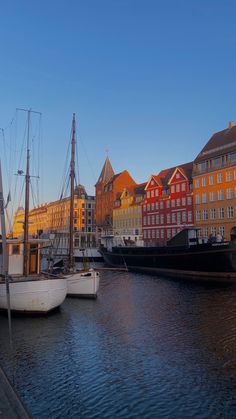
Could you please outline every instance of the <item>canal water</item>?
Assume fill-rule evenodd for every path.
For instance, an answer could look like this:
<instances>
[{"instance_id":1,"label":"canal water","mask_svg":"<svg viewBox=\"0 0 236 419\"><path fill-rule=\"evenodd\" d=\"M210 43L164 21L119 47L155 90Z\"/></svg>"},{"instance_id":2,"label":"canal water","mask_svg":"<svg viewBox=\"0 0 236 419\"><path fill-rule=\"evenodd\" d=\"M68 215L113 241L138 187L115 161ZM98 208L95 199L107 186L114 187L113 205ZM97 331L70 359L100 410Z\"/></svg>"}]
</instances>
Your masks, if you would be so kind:
<instances>
[{"instance_id":1,"label":"canal water","mask_svg":"<svg viewBox=\"0 0 236 419\"><path fill-rule=\"evenodd\" d=\"M14 347L12 352L9 347L7 320L5 316L0 315L0 362L33 417L38 419L49 418L169 418L173 419L196 418L236 418L236 288L231 286L211 286L193 284L134 273L107 272L102 273L100 289L97 300L66 299L60 310L45 317L34 318L14 317L12 323Z\"/></svg>"}]
</instances>

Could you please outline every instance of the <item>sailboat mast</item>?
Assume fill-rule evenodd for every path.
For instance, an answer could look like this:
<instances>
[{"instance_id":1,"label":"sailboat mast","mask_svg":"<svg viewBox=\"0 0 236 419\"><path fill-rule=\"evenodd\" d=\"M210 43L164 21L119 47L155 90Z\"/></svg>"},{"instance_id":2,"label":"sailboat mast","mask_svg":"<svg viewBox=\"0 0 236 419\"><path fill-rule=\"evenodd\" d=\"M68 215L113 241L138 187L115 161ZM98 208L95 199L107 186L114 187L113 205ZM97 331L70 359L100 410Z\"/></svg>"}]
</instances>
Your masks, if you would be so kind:
<instances>
[{"instance_id":1,"label":"sailboat mast","mask_svg":"<svg viewBox=\"0 0 236 419\"><path fill-rule=\"evenodd\" d=\"M30 176L29 172L30 168L30 153L29 146L30 124L30 110L28 110L27 131L27 159L26 163L25 188L25 204L24 225L24 256L23 273L26 277L28 274L28 254L29 254L28 250L29 224L29 202L30 180Z\"/></svg>"},{"instance_id":2,"label":"sailboat mast","mask_svg":"<svg viewBox=\"0 0 236 419\"><path fill-rule=\"evenodd\" d=\"M75 154L76 132L75 113L73 113L72 128L71 152L70 173L70 215L69 236L69 266L71 269L74 265L74 190L75 168Z\"/></svg>"}]
</instances>

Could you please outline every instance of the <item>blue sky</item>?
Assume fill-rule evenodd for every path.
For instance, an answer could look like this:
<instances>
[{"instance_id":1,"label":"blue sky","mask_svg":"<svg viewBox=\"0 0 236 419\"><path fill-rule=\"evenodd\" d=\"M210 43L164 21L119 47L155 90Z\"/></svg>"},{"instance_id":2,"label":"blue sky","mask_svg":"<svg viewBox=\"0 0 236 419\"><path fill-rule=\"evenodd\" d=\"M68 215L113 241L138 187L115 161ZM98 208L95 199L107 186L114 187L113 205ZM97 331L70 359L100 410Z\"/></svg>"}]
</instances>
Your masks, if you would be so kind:
<instances>
[{"instance_id":1,"label":"blue sky","mask_svg":"<svg viewBox=\"0 0 236 419\"><path fill-rule=\"evenodd\" d=\"M42 112L43 118L42 202L57 199L71 127L72 112L76 112L79 148L80 180L91 194L104 162L107 148L115 173L127 169L137 182L146 181L150 175L168 167L193 160L212 134L227 127L229 120L236 120L235 88L236 60L235 55L236 33L235 17L236 13L236 2L232 0L24 0L1 0L0 46L1 50L0 83L0 127L7 127L17 107L31 108Z\"/></svg>"}]
</instances>

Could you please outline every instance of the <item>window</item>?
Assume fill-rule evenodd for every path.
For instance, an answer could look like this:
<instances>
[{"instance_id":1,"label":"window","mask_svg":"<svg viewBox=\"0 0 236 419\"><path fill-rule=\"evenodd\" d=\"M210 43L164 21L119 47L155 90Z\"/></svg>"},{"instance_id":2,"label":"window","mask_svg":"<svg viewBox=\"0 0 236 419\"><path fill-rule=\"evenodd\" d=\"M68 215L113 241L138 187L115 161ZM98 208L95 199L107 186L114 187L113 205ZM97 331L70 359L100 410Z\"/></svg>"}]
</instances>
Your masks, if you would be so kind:
<instances>
[{"instance_id":1,"label":"window","mask_svg":"<svg viewBox=\"0 0 236 419\"><path fill-rule=\"evenodd\" d=\"M154 197L154 190L152 190L151 193L151 197Z\"/></svg>"},{"instance_id":2,"label":"window","mask_svg":"<svg viewBox=\"0 0 236 419\"><path fill-rule=\"evenodd\" d=\"M231 172L226 172L226 181L232 181L233 179L233 173Z\"/></svg>"},{"instance_id":3,"label":"window","mask_svg":"<svg viewBox=\"0 0 236 419\"><path fill-rule=\"evenodd\" d=\"M202 212L202 219L204 220L208 220L208 210L206 209L205 208Z\"/></svg>"},{"instance_id":4,"label":"window","mask_svg":"<svg viewBox=\"0 0 236 419\"><path fill-rule=\"evenodd\" d=\"M147 236L147 232L148 231L144 230L144 237L146 240Z\"/></svg>"},{"instance_id":5,"label":"window","mask_svg":"<svg viewBox=\"0 0 236 419\"><path fill-rule=\"evenodd\" d=\"M182 214L182 222L185 223L187 218L186 217L186 211L183 211Z\"/></svg>"},{"instance_id":6,"label":"window","mask_svg":"<svg viewBox=\"0 0 236 419\"><path fill-rule=\"evenodd\" d=\"M233 189L232 188L228 188L226 191L226 198L228 199L232 199L233 197Z\"/></svg>"},{"instance_id":7,"label":"window","mask_svg":"<svg viewBox=\"0 0 236 419\"><path fill-rule=\"evenodd\" d=\"M218 211L219 219L223 219L224 217L224 207L222 207L218 209Z\"/></svg>"},{"instance_id":8,"label":"window","mask_svg":"<svg viewBox=\"0 0 236 419\"><path fill-rule=\"evenodd\" d=\"M192 222L192 212L190 211L188 211L188 222Z\"/></svg>"},{"instance_id":9,"label":"window","mask_svg":"<svg viewBox=\"0 0 236 419\"><path fill-rule=\"evenodd\" d=\"M181 222L181 214L179 211L177 214L177 224L180 224Z\"/></svg>"},{"instance_id":10,"label":"window","mask_svg":"<svg viewBox=\"0 0 236 419\"><path fill-rule=\"evenodd\" d=\"M20 245L15 244L13 245L12 246L12 255L19 255L20 253Z\"/></svg>"},{"instance_id":11,"label":"window","mask_svg":"<svg viewBox=\"0 0 236 419\"><path fill-rule=\"evenodd\" d=\"M150 191L147 191L147 198L150 198Z\"/></svg>"},{"instance_id":12,"label":"window","mask_svg":"<svg viewBox=\"0 0 236 419\"><path fill-rule=\"evenodd\" d=\"M164 229L161 229L161 238L164 238Z\"/></svg>"},{"instance_id":13,"label":"window","mask_svg":"<svg viewBox=\"0 0 236 419\"><path fill-rule=\"evenodd\" d=\"M229 206L228 208L227 206L227 217L229 218L233 218L234 216L234 207L233 206Z\"/></svg>"},{"instance_id":14,"label":"window","mask_svg":"<svg viewBox=\"0 0 236 419\"><path fill-rule=\"evenodd\" d=\"M217 183L222 183L223 181L223 174L222 173L218 173L217 176Z\"/></svg>"},{"instance_id":15,"label":"window","mask_svg":"<svg viewBox=\"0 0 236 419\"><path fill-rule=\"evenodd\" d=\"M207 193L203 193L202 196L202 203L207 203Z\"/></svg>"},{"instance_id":16,"label":"window","mask_svg":"<svg viewBox=\"0 0 236 419\"><path fill-rule=\"evenodd\" d=\"M172 223L176 223L176 213L172 213Z\"/></svg>"},{"instance_id":17,"label":"window","mask_svg":"<svg viewBox=\"0 0 236 419\"><path fill-rule=\"evenodd\" d=\"M202 180L202 186L205 187L207 183L206 181L206 177L203 177Z\"/></svg>"},{"instance_id":18,"label":"window","mask_svg":"<svg viewBox=\"0 0 236 419\"><path fill-rule=\"evenodd\" d=\"M155 191L155 196L158 196L159 194L159 192L157 188Z\"/></svg>"},{"instance_id":19,"label":"window","mask_svg":"<svg viewBox=\"0 0 236 419\"><path fill-rule=\"evenodd\" d=\"M196 194L195 198L195 202L196 204L200 204L201 203L201 199L199 194Z\"/></svg>"},{"instance_id":20,"label":"window","mask_svg":"<svg viewBox=\"0 0 236 419\"><path fill-rule=\"evenodd\" d=\"M170 213L168 213L167 216L167 223L169 224L171 220Z\"/></svg>"},{"instance_id":21,"label":"window","mask_svg":"<svg viewBox=\"0 0 236 419\"><path fill-rule=\"evenodd\" d=\"M170 201L168 199L166 202L166 208L170 208Z\"/></svg>"},{"instance_id":22,"label":"window","mask_svg":"<svg viewBox=\"0 0 236 419\"><path fill-rule=\"evenodd\" d=\"M209 176L209 185L213 185L214 183L214 176L210 175L212 176Z\"/></svg>"},{"instance_id":23,"label":"window","mask_svg":"<svg viewBox=\"0 0 236 419\"><path fill-rule=\"evenodd\" d=\"M143 205L143 211L146 212L146 205Z\"/></svg>"},{"instance_id":24,"label":"window","mask_svg":"<svg viewBox=\"0 0 236 419\"><path fill-rule=\"evenodd\" d=\"M146 225L147 220L145 215L143 219L143 224Z\"/></svg>"},{"instance_id":25,"label":"window","mask_svg":"<svg viewBox=\"0 0 236 419\"><path fill-rule=\"evenodd\" d=\"M215 226L212 226L211 229L211 234L215 237L217 233L217 230Z\"/></svg>"},{"instance_id":26,"label":"window","mask_svg":"<svg viewBox=\"0 0 236 419\"><path fill-rule=\"evenodd\" d=\"M215 200L215 192L211 191L213 192L210 192L210 202L216 201Z\"/></svg>"},{"instance_id":27,"label":"window","mask_svg":"<svg viewBox=\"0 0 236 419\"><path fill-rule=\"evenodd\" d=\"M160 209L159 208L159 203L157 201L155 204L156 210Z\"/></svg>"},{"instance_id":28,"label":"window","mask_svg":"<svg viewBox=\"0 0 236 419\"><path fill-rule=\"evenodd\" d=\"M154 211L155 209L155 203L152 203L151 206L151 210Z\"/></svg>"},{"instance_id":29,"label":"window","mask_svg":"<svg viewBox=\"0 0 236 419\"><path fill-rule=\"evenodd\" d=\"M147 211L150 211L150 204L147 204Z\"/></svg>"},{"instance_id":30,"label":"window","mask_svg":"<svg viewBox=\"0 0 236 419\"><path fill-rule=\"evenodd\" d=\"M152 238L155 238L155 230L152 230Z\"/></svg>"},{"instance_id":31,"label":"window","mask_svg":"<svg viewBox=\"0 0 236 419\"><path fill-rule=\"evenodd\" d=\"M176 179L179 179L180 178L180 174L178 173L176 173Z\"/></svg>"},{"instance_id":32,"label":"window","mask_svg":"<svg viewBox=\"0 0 236 419\"><path fill-rule=\"evenodd\" d=\"M171 207L174 208L175 206L175 202L174 198L171 202Z\"/></svg>"},{"instance_id":33,"label":"window","mask_svg":"<svg viewBox=\"0 0 236 419\"><path fill-rule=\"evenodd\" d=\"M164 202L162 200L160 203L160 209L163 209L164 207Z\"/></svg>"},{"instance_id":34,"label":"window","mask_svg":"<svg viewBox=\"0 0 236 419\"><path fill-rule=\"evenodd\" d=\"M187 199L187 204L190 205L192 204L192 198L190 195Z\"/></svg>"},{"instance_id":35,"label":"window","mask_svg":"<svg viewBox=\"0 0 236 419\"><path fill-rule=\"evenodd\" d=\"M156 218L156 224L159 224L159 215L157 213Z\"/></svg>"},{"instance_id":36,"label":"window","mask_svg":"<svg viewBox=\"0 0 236 419\"><path fill-rule=\"evenodd\" d=\"M172 185L171 188L171 193L175 193L175 185Z\"/></svg>"},{"instance_id":37,"label":"window","mask_svg":"<svg viewBox=\"0 0 236 419\"><path fill-rule=\"evenodd\" d=\"M172 229L172 237L176 235L176 229Z\"/></svg>"},{"instance_id":38,"label":"window","mask_svg":"<svg viewBox=\"0 0 236 419\"><path fill-rule=\"evenodd\" d=\"M187 184L183 183L181 185L181 190L184 191L186 190L186 185Z\"/></svg>"},{"instance_id":39,"label":"window","mask_svg":"<svg viewBox=\"0 0 236 419\"><path fill-rule=\"evenodd\" d=\"M156 224L155 223L155 217L156 216L152 215L152 225Z\"/></svg>"},{"instance_id":40,"label":"window","mask_svg":"<svg viewBox=\"0 0 236 419\"><path fill-rule=\"evenodd\" d=\"M176 205L179 207L181 203L181 201L179 197L176 201Z\"/></svg>"},{"instance_id":41,"label":"window","mask_svg":"<svg viewBox=\"0 0 236 419\"><path fill-rule=\"evenodd\" d=\"M161 214L160 219L160 223L163 224L164 224L164 216L165 215Z\"/></svg>"},{"instance_id":42,"label":"window","mask_svg":"<svg viewBox=\"0 0 236 419\"><path fill-rule=\"evenodd\" d=\"M159 230L156 230L156 238L159 238Z\"/></svg>"},{"instance_id":43,"label":"window","mask_svg":"<svg viewBox=\"0 0 236 419\"><path fill-rule=\"evenodd\" d=\"M154 180L152 180L151 183L151 185L154 185Z\"/></svg>"},{"instance_id":44,"label":"window","mask_svg":"<svg viewBox=\"0 0 236 419\"><path fill-rule=\"evenodd\" d=\"M210 217L211 219L215 219L216 217L216 209L215 208L211 208L210 211Z\"/></svg>"},{"instance_id":45,"label":"window","mask_svg":"<svg viewBox=\"0 0 236 419\"><path fill-rule=\"evenodd\" d=\"M150 240L151 236L151 230L148 230L148 237Z\"/></svg>"},{"instance_id":46,"label":"window","mask_svg":"<svg viewBox=\"0 0 236 419\"><path fill-rule=\"evenodd\" d=\"M220 226L219 228L219 232L221 235L223 239L224 237L225 231L225 227L224 226Z\"/></svg>"},{"instance_id":47,"label":"window","mask_svg":"<svg viewBox=\"0 0 236 419\"><path fill-rule=\"evenodd\" d=\"M167 239L170 239L171 235L171 230L169 229L167 229Z\"/></svg>"},{"instance_id":48,"label":"window","mask_svg":"<svg viewBox=\"0 0 236 419\"><path fill-rule=\"evenodd\" d=\"M182 199L182 206L185 206L186 204L186 198L184 196Z\"/></svg>"},{"instance_id":49,"label":"window","mask_svg":"<svg viewBox=\"0 0 236 419\"><path fill-rule=\"evenodd\" d=\"M224 191L223 190L219 190L218 193L218 200L224 200Z\"/></svg>"},{"instance_id":50,"label":"window","mask_svg":"<svg viewBox=\"0 0 236 419\"><path fill-rule=\"evenodd\" d=\"M201 219L201 212L202 211L198 210L196 212L196 221L200 221Z\"/></svg>"},{"instance_id":51,"label":"window","mask_svg":"<svg viewBox=\"0 0 236 419\"><path fill-rule=\"evenodd\" d=\"M176 186L176 192L180 192L180 185L178 183Z\"/></svg>"},{"instance_id":52,"label":"window","mask_svg":"<svg viewBox=\"0 0 236 419\"><path fill-rule=\"evenodd\" d=\"M150 216L148 216L147 219L147 224L150 225Z\"/></svg>"},{"instance_id":53,"label":"window","mask_svg":"<svg viewBox=\"0 0 236 419\"><path fill-rule=\"evenodd\" d=\"M200 179L196 179L195 183L195 187L198 188L200 187Z\"/></svg>"}]
</instances>

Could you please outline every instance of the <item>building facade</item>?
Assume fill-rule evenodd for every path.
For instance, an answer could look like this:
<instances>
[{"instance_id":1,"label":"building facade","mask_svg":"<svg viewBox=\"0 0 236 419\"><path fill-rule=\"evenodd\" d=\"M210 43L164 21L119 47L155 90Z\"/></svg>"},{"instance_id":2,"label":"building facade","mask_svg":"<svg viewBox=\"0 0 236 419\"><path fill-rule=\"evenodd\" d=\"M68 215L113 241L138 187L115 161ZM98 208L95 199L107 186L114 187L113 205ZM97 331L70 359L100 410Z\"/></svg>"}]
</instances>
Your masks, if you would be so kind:
<instances>
[{"instance_id":1,"label":"building facade","mask_svg":"<svg viewBox=\"0 0 236 419\"><path fill-rule=\"evenodd\" d=\"M229 128L214 134L203 148L194 161L193 175L195 224L199 229L199 234L205 241L211 234L214 238L218 234L229 241L232 228L236 226L236 127L230 122Z\"/></svg>"},{"instance_id":2,"label":"building facade","mask_svg":"<svg viewBox=\"0 0 236 419\"><path fill-rule=\"evenodd\" d=\"M163 170L157 175L152 175L146 185L146 197L142 206L142 219L143 237L145 244L154 245L152 244L163 245L184 227L190 227L194 225L193 210L192 169L194 163L190 162L182 165Z\"/></svg>"},{"instance_id":3,"label":"building facade","mask_svg":"<svg viewBox=\"0 0 236 419\"><path fill-rule=\"evenodd\" d=\"M68 235L69 227L70 205L70 198L65 198L60 200L44 204L30 210L29 215L29 235L32 237L38 237L44 234L58 233ZM74 209L74 223L75 241L79 240L81 244L85 243L89 247L95 244L95 200L94 196L88 196L83 186L79 185L75 190ZM22 237L24 230L24 208L19 208L15 214L12 233L13 237Z\"/></svg>"},{"instance_id":4,"label":"building facade","mask_svg":"<svg viewBox=\"0 0 236 419\"><path fill-rule=\"evenodd\" d=\"M111 166L109 159L107 158L104 165L101 173L99 177L98 181L95 186L96 190L96 223L97 227L105 232L113 231L113 211L114 203L119 192L123 191L124 187L128 189L136 185L135 181L134 181L127 170L125 170L121 173L115 174Z\"/></svg>"},{"instance_id":5,"label":"building facade","mask_svg":"<svg viewBox=\"0 0 236 419\"><path fill-rule=\"evenodd\" d=\"M140 245L143 243L142 230L142 202L145 196L145 189L146 183L144 183L128 189L124 188L122 192L118 194L117 199L115 200L113 212L113 231L114 235L122 236L124 242L125 241L132 242Z\"/></svg>"}]
</instances>

